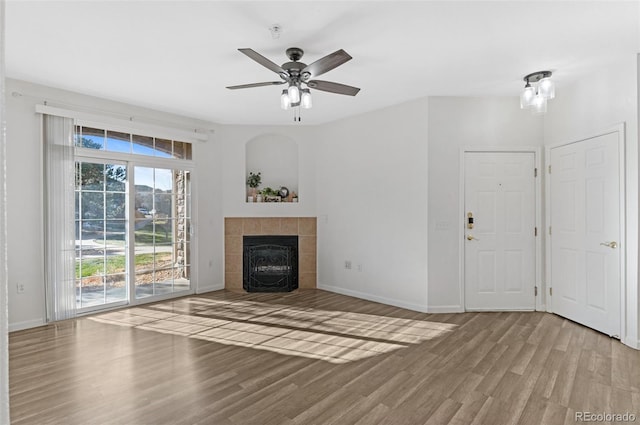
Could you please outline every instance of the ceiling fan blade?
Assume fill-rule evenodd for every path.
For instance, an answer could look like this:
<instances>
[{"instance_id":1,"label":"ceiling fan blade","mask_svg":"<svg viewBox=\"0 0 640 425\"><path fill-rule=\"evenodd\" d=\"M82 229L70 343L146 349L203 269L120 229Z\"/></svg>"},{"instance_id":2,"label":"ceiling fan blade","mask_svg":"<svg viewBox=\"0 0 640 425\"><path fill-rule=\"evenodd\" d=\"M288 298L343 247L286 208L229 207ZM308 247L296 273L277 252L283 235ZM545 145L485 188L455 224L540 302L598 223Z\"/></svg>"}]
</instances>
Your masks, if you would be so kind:
<instances>
[{"instance_id":1,"label":"ceiling fan blade","mask_svg":"<svg viewBox=\"0 0 640 425\"><path fill-rule=\"evenodd\" d=\"M304 68L301 73L309 72L311 76L316 77L327 72L348 61L352 59L350 55L342 49L339 50L324 57L312 63Z\"/></svg>"},{"instance_id":2,"label":"ceiling fan blade","mask_svg":"<svg viewBox=\"0 0 640 425\"><path fill-rule=\"evenodd\" d=\"M266 86L279 85L286 83L283 81L275 81L273 82L267 82L255 83L239 85L225 87L228 89L232 89L230 90L249 88Z\"/></svg>"},{"instance_id":3,"label":"ceiling fan blade","mask_svg":"<svg viewBox=\"0 0 640 425\"><path fill-rule=\"evenodd\" d=\"M238 50L260 64L278 74L282 73L287 74L285 70L281 67L260 54L249 48L239 48Z\"/></svg>"},{"instance_id":4,"label":"ceiling fan blade","mask_svg":"<svg viewBox=\"0 0 640 425\"><path fill-rule=\"evenodd\" d=\"M309 88L339 94L354 96L360 91L360 88L333 82L318 80L312 80L307 83Z\"/></svg>"}]
</instances>

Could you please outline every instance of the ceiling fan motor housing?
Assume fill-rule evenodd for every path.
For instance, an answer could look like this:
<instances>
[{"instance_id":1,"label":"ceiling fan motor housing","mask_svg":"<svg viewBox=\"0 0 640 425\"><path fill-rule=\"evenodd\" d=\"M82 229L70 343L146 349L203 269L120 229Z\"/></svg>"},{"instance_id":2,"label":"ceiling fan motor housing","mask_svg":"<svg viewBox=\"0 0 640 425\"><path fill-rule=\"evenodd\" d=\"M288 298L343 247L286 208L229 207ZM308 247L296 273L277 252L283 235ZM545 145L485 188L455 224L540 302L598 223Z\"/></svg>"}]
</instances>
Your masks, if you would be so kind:
<instances>
[{"instance_id":1,"label":"ceiling fan motor housing","mask_svg":"<svg viewBox=\"0 0 640 425\"><path fill-rule=\"evenodd\" d=\"M294 62L300 60L304 54L304 52L302 49L295 47L291 47L286 50L286 54L289 59Z\"/></svg>"}]
</instances>

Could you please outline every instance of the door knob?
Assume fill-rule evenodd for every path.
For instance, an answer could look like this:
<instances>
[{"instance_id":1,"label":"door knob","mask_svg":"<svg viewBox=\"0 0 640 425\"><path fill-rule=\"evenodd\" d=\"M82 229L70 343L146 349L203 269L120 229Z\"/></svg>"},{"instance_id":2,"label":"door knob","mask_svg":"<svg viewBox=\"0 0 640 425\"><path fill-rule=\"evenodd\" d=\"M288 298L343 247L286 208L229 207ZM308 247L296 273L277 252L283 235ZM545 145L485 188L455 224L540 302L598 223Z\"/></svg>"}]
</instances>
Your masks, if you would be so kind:
<instances>
[{"instance_id":1,"label":"door knob","mask_svg":"<svg viewBox=\"0 0 640 425\"><path fill-rule=\"evenodd\" d=\"M617 242L613 241L611 242L604 242L600 243L600 245L605 246L607 246L613 249L617 248Z\"/></svg>"},{"instance_id":2,"label":"door knob","mask_svg":"<svg viewBox=\"0 0 640 425\"><path fill-rule=\"evenodd\" d=\"M466 238L466 239L470 241L473 240L480 240L471 235L467 235Z\"/></svg>"}]
</instances>

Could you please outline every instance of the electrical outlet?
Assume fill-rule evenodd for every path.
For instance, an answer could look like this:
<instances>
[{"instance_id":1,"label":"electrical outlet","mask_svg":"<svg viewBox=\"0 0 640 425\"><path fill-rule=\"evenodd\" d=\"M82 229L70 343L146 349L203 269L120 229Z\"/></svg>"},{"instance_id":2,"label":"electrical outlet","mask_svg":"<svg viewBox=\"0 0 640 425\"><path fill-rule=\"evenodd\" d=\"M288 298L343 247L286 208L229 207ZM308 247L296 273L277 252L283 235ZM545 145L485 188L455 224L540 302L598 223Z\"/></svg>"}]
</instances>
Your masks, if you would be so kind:
<instances>
[{"instance_id":1,"label":"electrical outlet","mask_svg":"<svg viewBox=\"0 0 640 425\"><path fill-rule=\"evenodd\" d=\"M16 285L17 293L20 294L24 293L25 289L25 287L23 283L19 283Z\"/></svg>"},{"instance_id":2,"label":"electrical outlet","mask_svg":"<svg viewBox=\"0 0 640 425\"><path fill-rule=\"evenodd\" d=\"M363 265L361 264L357 264L357 270L358 272L362 272L363 270Z\"/></svg>"},{"instance_id":3,"label":"electrical outlet","mask_svg":"<svg viewBox=\"0 0 640 425\"><path fill-rule=\"evenodd\" d=\"M349 270L352 269L352 262L349 260L345 260L344 264L344 268Z\"/></svg>"}]
</instances>

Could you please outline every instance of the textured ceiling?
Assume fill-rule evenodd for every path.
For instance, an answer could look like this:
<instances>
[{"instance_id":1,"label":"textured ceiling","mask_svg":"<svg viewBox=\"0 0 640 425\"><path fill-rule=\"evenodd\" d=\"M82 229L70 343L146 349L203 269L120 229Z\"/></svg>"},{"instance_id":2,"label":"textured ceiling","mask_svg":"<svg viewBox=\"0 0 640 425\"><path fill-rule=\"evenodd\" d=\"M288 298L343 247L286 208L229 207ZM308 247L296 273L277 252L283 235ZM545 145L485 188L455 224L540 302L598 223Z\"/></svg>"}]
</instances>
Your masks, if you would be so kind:
<instances>
[{"instance_id":1,"label":"textured ceiling","mask_svg":"<svg viewBox=\"0 0 640 425\"><path fill-rule=\"evenodd\" d=\"M354 2L304 1L289 2L139 1L32 1L8 0L6 10L6 71L10 77L220 123L278 125L292 123L292 111L282 111L279 106L280 86L231 91L224 86L278 80L278 76L236 50L249 46L278 64L288 61L283 51L294 45L305 50L304 62L309 63L342 47L354 59L324 75L320 78L362 88L356 98L313 91L314 108L303 112L303 124L318 124L426 96L518 96L524 74L544 69L553 69L560 97L562 86L622 55L631 55L639 51L640 8L638 1L469 1ZM273 39L268 28L277 22L284 29L279 39Z\"/></svg>"}]
</instances>

